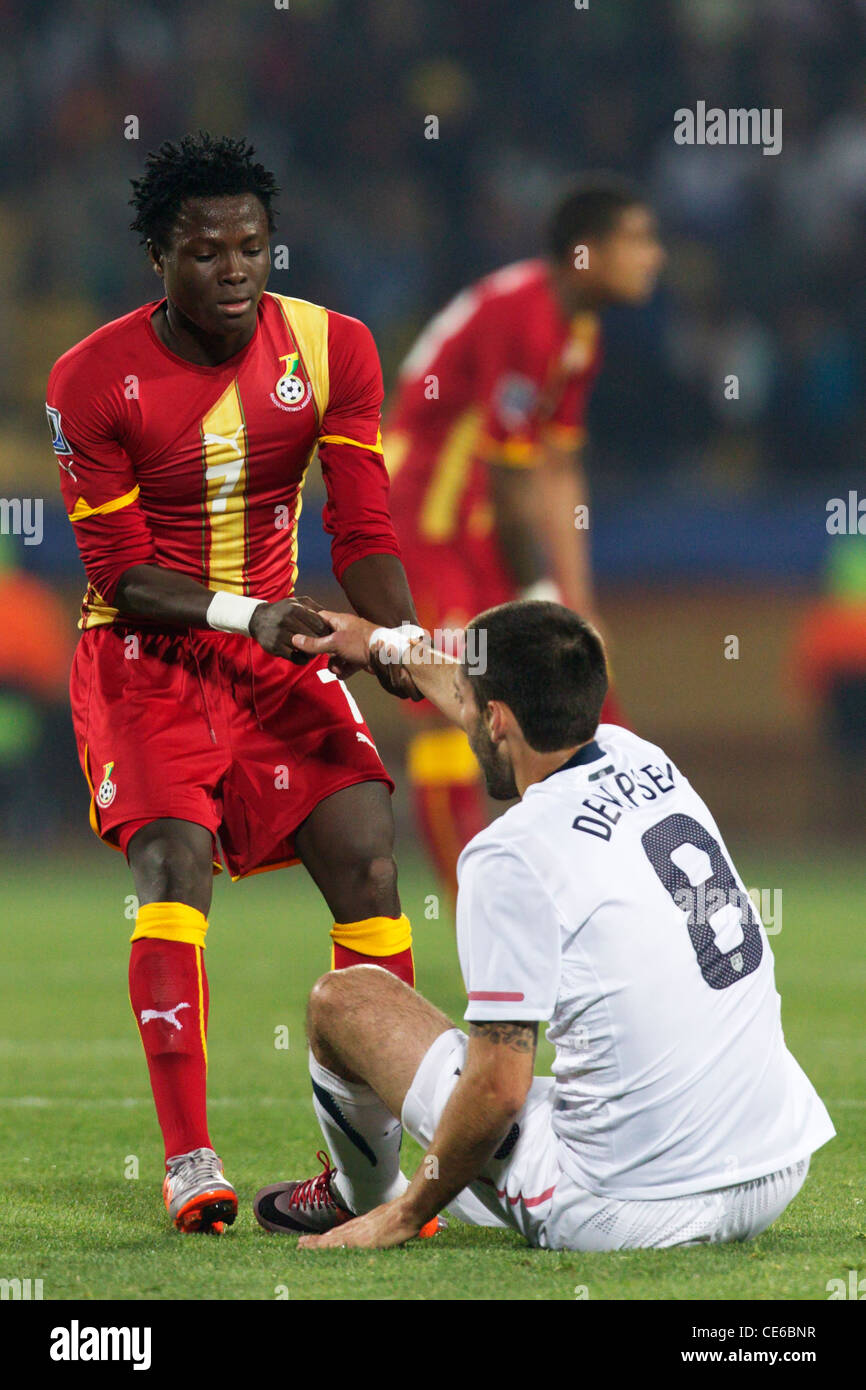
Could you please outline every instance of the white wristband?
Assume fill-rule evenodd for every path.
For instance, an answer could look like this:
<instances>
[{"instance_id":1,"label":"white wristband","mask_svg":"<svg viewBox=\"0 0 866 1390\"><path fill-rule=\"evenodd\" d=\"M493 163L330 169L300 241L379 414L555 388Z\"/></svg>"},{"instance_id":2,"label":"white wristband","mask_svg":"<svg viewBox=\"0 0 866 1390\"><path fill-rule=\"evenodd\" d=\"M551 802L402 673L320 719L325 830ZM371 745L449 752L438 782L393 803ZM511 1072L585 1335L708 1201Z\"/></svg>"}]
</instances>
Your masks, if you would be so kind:
<instances>
[{"instance_id":1,"label":"white wristband","mask_svg":"<svg viewBox=\"0 0 866 1390\"><path fill-rule=\"evenodd\" d=\"M249 635L249 624L253 613L258 606L266 601L222 591L216 591L207 611L206 618L209 627L217 631Z\"/></svg>"},{"instance_id":2,"label":"white wristband","mask_svg":"<svg viewBox=\"0 0 866 1390\"><path fill-rule=\"evenodd\" d=\"M398 628L379 627L374 630L369 639L369 647L372 652L375 644L380 644L376 655L383 664L401 664L410 650L413 642L428 635L422 627L406 622Z\"/></svg>"}]
</instances>

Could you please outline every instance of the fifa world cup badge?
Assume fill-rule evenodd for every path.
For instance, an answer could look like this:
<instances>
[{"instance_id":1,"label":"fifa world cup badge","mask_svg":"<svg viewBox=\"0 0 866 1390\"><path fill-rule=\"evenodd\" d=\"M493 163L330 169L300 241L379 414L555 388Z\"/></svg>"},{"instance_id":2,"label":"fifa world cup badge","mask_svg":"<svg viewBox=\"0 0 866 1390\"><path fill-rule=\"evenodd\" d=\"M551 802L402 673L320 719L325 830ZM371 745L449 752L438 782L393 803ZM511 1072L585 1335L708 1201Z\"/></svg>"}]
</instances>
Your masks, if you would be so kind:
<instances>
[{"instance_id":1,"label":"fifa world cup badge","mask_svg":"<svg viewBox=\"0 0 866 1390\"><path fill-rule=\"evenodd\" d=\"M111 805L116 795L117 787L115 783L111 781L111 773L115 765L114 761L104 764L104 772L103 779L98 788L96 795L96 801L101 808L106 808Z\"/></svg>"},{"instance_id":2,"label":"fifa world cup badge","mask_svg":"<svg viewBox=\"0 0 866 1390\"><path fill-rule=\"evenodd\" d=\"M276 395L283 405L291 409L300 409L306 404L310 397L311 392L310 383L295 373L299 363L299 354L295 352L283 356L279 359L285 366L284 372L277 381L274 388Z\"/></svg>"}]
</instances>

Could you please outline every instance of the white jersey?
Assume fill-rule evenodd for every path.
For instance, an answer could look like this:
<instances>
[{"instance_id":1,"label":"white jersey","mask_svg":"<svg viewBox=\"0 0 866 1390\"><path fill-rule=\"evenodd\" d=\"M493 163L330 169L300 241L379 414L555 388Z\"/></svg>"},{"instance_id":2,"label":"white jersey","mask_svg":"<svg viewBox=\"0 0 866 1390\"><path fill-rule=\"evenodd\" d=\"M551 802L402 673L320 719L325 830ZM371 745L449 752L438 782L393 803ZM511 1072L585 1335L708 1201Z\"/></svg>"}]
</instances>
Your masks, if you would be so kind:
<instances>
[{"instance_id":1,"label":"white jersey","mask_svg":"<svg viewBox=\"0 0 866 1390\"><path fill-rule=\"evenodd\" d=\"M548 1038L556 1046L554 1124L564 1171L593 1194L628 1199L666 1198L737 1184L775 1172L809 1155L836 1133L823 1103L784 1043L770 944L707 807L661 749L615 725L600 725L595 740L554 773L529 788L522 800L469 842L459 860L458 949L469 1001L466 1020L549 1020Z\"/></svg>"}]
</instances>

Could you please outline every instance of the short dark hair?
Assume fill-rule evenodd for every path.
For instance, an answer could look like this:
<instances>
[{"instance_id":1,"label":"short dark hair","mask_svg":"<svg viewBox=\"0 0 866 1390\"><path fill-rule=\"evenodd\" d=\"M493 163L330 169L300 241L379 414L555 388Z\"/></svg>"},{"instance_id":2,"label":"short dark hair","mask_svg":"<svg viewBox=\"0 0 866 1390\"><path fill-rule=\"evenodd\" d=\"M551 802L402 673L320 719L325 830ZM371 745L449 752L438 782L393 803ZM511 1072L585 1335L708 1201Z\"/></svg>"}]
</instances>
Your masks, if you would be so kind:
<instances>
[{"instance_id":1,"label":"short dark hair","mask_svg":"<svg viewBox=\"0 0 866 1390\"><path fill-rule=\"evenodd\" d=\"M571 253L575 245L586 241L605 237L613 230L624 209L644 204L646 200L639 188L626 179L613 174L592 175L571 186L564 192L550 216L547 229L547 250L557 260Z\"/></svg>"},{"instance_id":2,"label":"short dark hair","mask_svg":"<svg viewBox=\"0 0 866 1390\"><path fill-rule=\"evenodd\" d=\"M491 700L501 700L512 710L530 747L539 752L550 752L588 742L595 733L609 683L603 642L594 628L573 611L557 603L542 601L512 601L480 613L468 626L486 634L486 650L478 643L467 643L467 653L473 652L472 659L464 658L463 670L471 685L480 710ZM477 659L484 649L486 662Z\"/></svg>"},{"instance_id":3,"label":"short dark hair","mask_svg":"<svg viewBox=\"0 0 866 1390\"><path fill-rule=\"evenodd\" d=\"M182 204L186 198L232 196L247 193L255 195L263 205L267 214L269 234L276 228L273 201L279 191L272 173L253 159L256 150L244 140L220 137L201 131L196 135L186 135L178 143L164 142L156 153L148 152L143 178L132 181L133 194L129 203L137 212L130 229L139 232L142 242L150 242L159 251L167 249Z\"/></svg>"}]
</instances>

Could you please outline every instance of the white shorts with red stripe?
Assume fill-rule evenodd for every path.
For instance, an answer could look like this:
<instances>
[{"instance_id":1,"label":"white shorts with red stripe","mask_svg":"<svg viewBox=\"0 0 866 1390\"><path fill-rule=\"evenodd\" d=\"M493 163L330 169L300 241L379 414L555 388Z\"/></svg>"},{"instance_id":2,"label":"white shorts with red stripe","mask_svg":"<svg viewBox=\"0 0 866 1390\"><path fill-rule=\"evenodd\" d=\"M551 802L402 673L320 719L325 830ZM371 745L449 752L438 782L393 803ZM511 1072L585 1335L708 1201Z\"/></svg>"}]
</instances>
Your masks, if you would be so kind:
<instances>
[{"instance_id":1,"label":"white shorts with red stripe","mask_svg":"<svg viewBox=\"0 0 866 1390\"><path fill-rule=\"evenodd\" d=\"M561 1167L559 1142L552 1128L554 1078L536 1078L511 1131L480 1177L449 1206L448 1211L468 1223L517 1230L530 1244L541 1248L601 1251L628 1248L651 1248L742 1240L757 1236L781 1214L803 1185L809 1166L808 1156L779 1172L743 1184L680 1197L640 1201L597 1196L580 1187ZM424 1147L428 1146L465 1063L468 1037L456 1027L440 1035L425 1054L406 1096L401 1117L404 1128Z\"/></svg>"}]
</instances>

